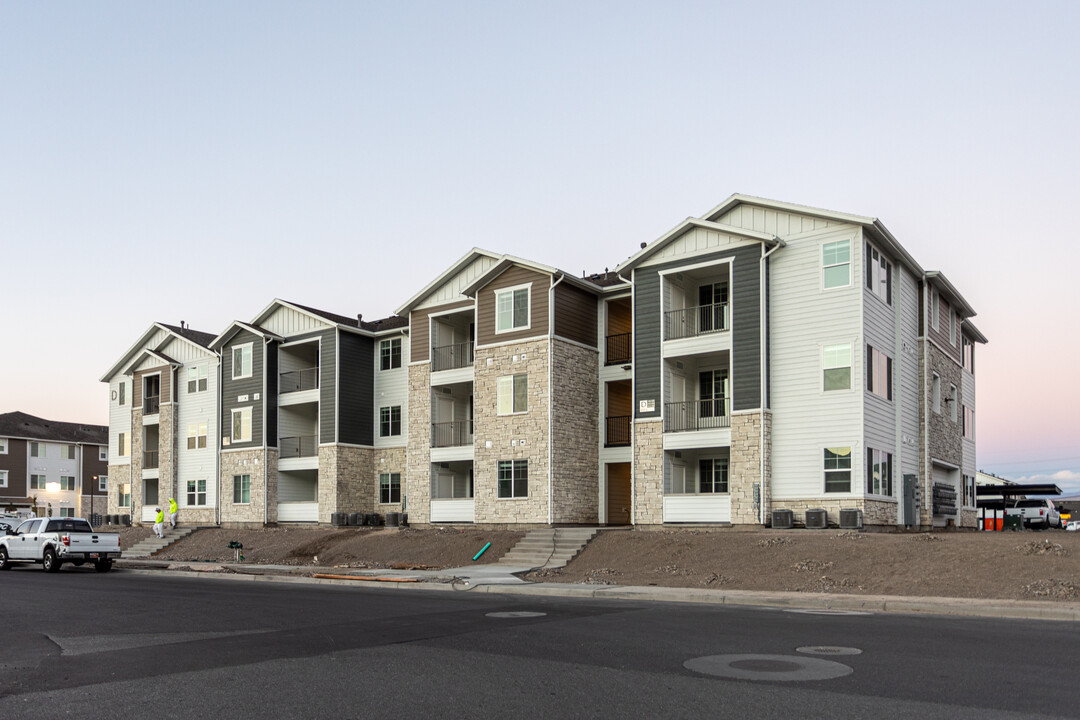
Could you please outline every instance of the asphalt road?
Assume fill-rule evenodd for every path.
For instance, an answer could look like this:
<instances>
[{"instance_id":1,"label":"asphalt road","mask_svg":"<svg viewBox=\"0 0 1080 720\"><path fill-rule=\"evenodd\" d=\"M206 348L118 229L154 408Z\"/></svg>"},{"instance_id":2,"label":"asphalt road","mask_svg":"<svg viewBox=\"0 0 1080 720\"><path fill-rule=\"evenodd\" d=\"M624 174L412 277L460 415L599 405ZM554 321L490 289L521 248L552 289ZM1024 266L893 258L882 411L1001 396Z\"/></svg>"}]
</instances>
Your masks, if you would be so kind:
<instances>
[{"instance_id":1,"label":"asphalt road","mask_svg":"<svg viewBox=\"0 0 1080 720\"><path fill-rule=\"evenodd\" d=\"M900 718L1077 717L1080 700L1075 692L1079 625L1067 623L868 614L823 614L770 609L527 597L247 582L66 569L55 576L26 566L0 574L0 718L242 718L579 717ZM490 613L538 613L494 618Z\"/></svg>"}]
</instances>

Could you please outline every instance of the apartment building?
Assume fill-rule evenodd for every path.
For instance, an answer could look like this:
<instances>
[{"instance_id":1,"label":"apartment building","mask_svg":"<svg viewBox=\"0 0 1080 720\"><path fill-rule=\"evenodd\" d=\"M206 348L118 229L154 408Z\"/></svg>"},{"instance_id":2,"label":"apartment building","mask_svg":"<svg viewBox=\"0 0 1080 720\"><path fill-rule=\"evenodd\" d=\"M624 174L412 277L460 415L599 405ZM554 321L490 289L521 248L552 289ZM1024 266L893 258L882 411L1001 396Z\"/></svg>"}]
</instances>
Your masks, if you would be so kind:
<instances>
[{"instance_id":1,"label":"apartment building","mask_svg":"<svg viewBox=\"0 0 1080 720\"><path fill-rule=\"evenodd\" d=\"M28 510L40 516L79 516L106 511L108 481L107 468L107 444L108 428L104 426L52 421L16 411L0 414L0 511Z\"/></svg>"},{"instance_id":2,"label":"apartment building","mask_svg":"<svg viewBox=\"0 0 1080 720\"><path fill-rule=\"evenodd\" d=\"M468 522L487 525L632 524L769 524L774 510L824 510L834 524L843 510L857 510L868 525L914 527L975 525L975 346L987 341L970 321L976 312L941 272L924 270L878 219L735 194L699 218L687 219L610 270L581 277L535 261L474 248L410 298L388 319L370 322L277 299L249 322L237 321L200 348L221 361L214 438L218 467L203 501L213 523L329 522L333 512L408 512L412 524ZM145 338L108 375L123 383L121 366L144 376L171 357L157 335ZM110 435L126 433L122 412Z\"/></svg>"}]
</instances>

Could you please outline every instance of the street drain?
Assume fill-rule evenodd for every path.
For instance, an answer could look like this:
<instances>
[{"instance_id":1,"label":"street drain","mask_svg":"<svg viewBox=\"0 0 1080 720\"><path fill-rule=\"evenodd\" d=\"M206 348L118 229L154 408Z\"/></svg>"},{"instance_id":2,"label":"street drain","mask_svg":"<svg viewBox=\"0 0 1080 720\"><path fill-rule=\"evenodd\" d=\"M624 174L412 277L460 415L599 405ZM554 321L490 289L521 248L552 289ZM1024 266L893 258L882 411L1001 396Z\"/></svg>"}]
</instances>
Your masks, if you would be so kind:
<instances>
[{"instance_id":1,"label":"street drain","mask_svg":"<svg viewBox=\"0 0 1080 720\"><path fill-rule=\"evenodd\" d=\"M491 612L486 614L487 617L496 618L520 618L541 617L546 615L547 613L531 611L507 611L503 612Z\"/></svg>"},{"instance_id":2,"label":"street drain","mask_svg":"<svg viewBox=\"0 0 1080 720\"><path fill-rule=\"evenodd\" d=\"M862 653L861 649L851 647L833 646L804 646L796 649L797 652L814 655L858 655Z\"/></svg>"},{"instance_id":3,"label":"street drain","mask_svg":"<svg viewBox=\"0 0 1080 720\"><path fill-rule=\"evenodd\" d=\"M684 667L694 672L724 678L760 681L807 681L832 679L842 677L852 673L853 669L847 665L822 659L793 656L756 654L733 654L700 657L688 660L683 663Z\"/></svg>"}]
</instances>

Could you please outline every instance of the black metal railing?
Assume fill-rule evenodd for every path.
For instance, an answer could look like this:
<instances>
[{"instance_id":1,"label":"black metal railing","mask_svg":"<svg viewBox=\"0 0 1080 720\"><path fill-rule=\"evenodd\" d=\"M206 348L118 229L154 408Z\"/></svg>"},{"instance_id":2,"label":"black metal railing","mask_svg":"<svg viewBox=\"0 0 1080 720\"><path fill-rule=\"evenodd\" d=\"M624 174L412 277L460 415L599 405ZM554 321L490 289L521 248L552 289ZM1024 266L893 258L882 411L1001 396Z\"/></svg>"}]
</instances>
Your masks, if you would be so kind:
<instances>
[{"instance_id":1,"label":"black metal railing","mask_svg":"<svg viewBox=\"0 0 1080 720\"><path fill-rule=\"evenodd\" d=\"M160 396L147 396L144 398L143 411L145 415L159 414Z\"/></svg>"},{"instance_id":2,"label":"black metal railing","mask_svg":"<svg viewBox=\"0 0 1080 720\"><path fill-rule=\"evenodd\" d=\"M436 448L445 447L454 447L467 446L473 444L473 424L472 420L432 423L432 439L431 446Z\"/></svg>"},{"instance_id":3,"label":"black metal railing","mask_svg":"<svg viewBox=\"0 0 1080 720\"><path fill-rule=\"evenodd\" d=\"M730 417L727 411L728 400L722 398L669 403L665 403L664 432L675 432L722 428L730 427Z\"/></svg>"},{"instance_id":4,"label":"black metal railing","mask_svg":"<svg viewBox=\"0 0 1080 720\"><path fill-rule=\"evenodd\" d=\"M143 469L157 469L159 466L159 451L143 451Z\"/></svg>"},{"instance_id":5,"label":"black metal railing","mask_svg":"<svg viewBox=\"0 0 1080 720\"><path fill-rule=\"evenodd\" d=\"M311 436L306 436L284 437L279 439L279 457L283 459L287 458L308 457L313 457L317 455L317 437L313 435Z\"/></svg>"},{"instance_id":6,"label":"black metal railing","mask_svg":"<svg viewBox=\"0 0 1080 720\"><path fill-rule=\"evenodd\" d=\"M605 418L606 422L605 441L605 447L629 446L631 443L631 422L632 418L629 416L610 416Z\"/></svg>"},{"instance_id":7,"label":"black metal railing","mask_svg":"<svg viewBox=\"0 0 1080 720\"><path fill-rule=\"evenodd\" d=\"M474 361L474 345L472 341L471 341L432 348L432 371L438 371L462 368L472 366Z\"/></svg>"},{"instance_id":8,"label":"black metal railing","mask_svg":"<svg viewBox=\"0 0 1080 720\"><path fill-rule=\"evenodd\" d=\"M606 336L605 365L612 365L629 363L631 359L631 333L624 333Z\"/></svg>"},{"instance_id":9,"label":"black metal railing","mask_svg":"<svg viewBox=\"0 0 1080 720\"><path fill-rule=\"evenodd\" d=\"M318 367L314 367L280 373L279 380L279 393L283 394L293 392L316 389L319 387Z\"/></svg>"},{"instance_id":10,"label":"black metal railing","mask_svg":"<svg viewBox=\"0 0 1080 720\"><path fill-rule=\"evenodd\" d=\"M665 311L664 316L664 340L670 340L691 337L728 330L730 328L727 302L709 305L699 306L677 310Z\"/></svg>"}]
</instances>

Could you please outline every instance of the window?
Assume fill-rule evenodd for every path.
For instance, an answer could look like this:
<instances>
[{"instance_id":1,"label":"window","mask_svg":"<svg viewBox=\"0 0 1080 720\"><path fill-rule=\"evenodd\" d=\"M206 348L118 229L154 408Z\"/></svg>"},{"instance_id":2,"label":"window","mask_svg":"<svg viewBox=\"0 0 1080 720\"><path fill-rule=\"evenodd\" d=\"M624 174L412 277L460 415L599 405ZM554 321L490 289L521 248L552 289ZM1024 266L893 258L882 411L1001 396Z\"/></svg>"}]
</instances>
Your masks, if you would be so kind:
<instances>
[{"instance_id":1,"label":"window","mask_svg":"<svg viewBox=\"0 0 1080 720\"><path fill-rule=\"evenodd\" d=\"M246 408L236 409L232 411L232 442L246 442L252 440L251 429L252 408L248 407Z\"/></svg>"},{"instance_id":2,"label":"window","mask_svg":"<svg viewBox=\"0 0 1080 720\"><path fill-rule=\"evenodd\" d=\"M188 424L187 445L187 449L202 449L207 447L208 423L197 423Z\"/></svg>"},{"instance_id":3,"label":"window","mask_svg":"<svg viewBox=\"0 0 1080 720\"><path fill-rule=\"evenodd\" d=\"M101 476L97 476L98 480L98 492L107 492L108 476L104 475L99 475Z\"/></svg>"},{"instance_id":4,"label":"window","mask_svg":"<svg viewBox=\"0 0 1080 720\"><path fill-rule=\"evenodd\" d=\"M61 448L61 458L63 459L74 460L76 457L76 447L73 445L62 445Z\"/></svg>"},{"instance_id":5,"label":"window","mask_svg":"<svg viewBox=\"0 0 1080 720\"><path fill-rule=\"evenodd\" d=\"M431 497L435 499L461 499L473 497L473 470L469 469L467 474L459 473L452 473L448 471L433 471L431 475Z\"/></svg>"},{"instance_id":6,"label":"window","mask_svg":"<svg viewBox=\"0 0 1080 720\"><path fill-rule=\"evenodd\" d=\"M117 444L119 457L130 457L130 447L127 441L127 433L118 433L118 440Z\"/></svg>"},{"instance_id":7,"label":"window","mask_svg":"<svg viewBox=\"0 0 1080 720\"><path fill-rule=\"evenodd\" d=\"M823 387L825 391L851 389L851 344L846 344L839 345L823 346L823 366L824 370Z\"/></svg>"},{"instance_id":8,"label":"window","mask_svg":"<svg viewBox=\"0 0 1080 720\"><path fill-rule=\"evenodd\" d=\"M233 476L233 504L250 504L250 475L237 475Z\"/></svg>"},{"instance_id":9,"label":"window","mask_svg":"<svg viewBox=\"0 0 1080 720\"><path fill-rule=\"evenodd\" d=\"M108 449L104 446L99 446L99 461L104 462L108 460Z\"/></svg>"},{"instance_id":10,"label":"window","mask_svg":"<svg viewBox=\"0 0 1080 720\"><path fill-rule=\"evenodd\" d=\"M528 374L511 375L497 378L497 415L505 415L526 412L528 408Z\"/></svg>"},{"instance_id":11,"label":"window","mask_svg":"<svg viewBox=\"0 0 1080 720\"><path fill-rule=\"evenodd\" d=\"M886 303L891 305L891 273L892 265L886 258L867 242L866 249L866 285L868 289Z\"/></svg>"},{"instance_id":12,"label":"window","mask_svg":"<svg viewBox=\"0 0 1080 720\"><path fill-rule=\"evenodd\" d=\"M126 382L120 382L118 390L118 404L122 406L126 404Z\"/></svg>"},{"instance_id":13,"label":"window","mask_svg":"<svg viewBox=\"0 0 1080 720\"><path fill-rule=\"evenodd\" d=\"M401 436L401 406L380 407L380 437Z\"/></svg>"},{"instance_id":14,"label":"window","mask_svg":"<svg viewBox=\"0 0 1080 720\"><path fill-rule=\"evenodd\" d=\"M60 490L67 491L75 491L75 477L71 476L60 476Z\"/></svg>"},{"instance_id":15,"label":"window","mask_svg":"<svg viewBox=\"0 0 1080 720\"><path fill-rule=\"evenodd\" d=\"M700 459L699 464L698 492L703 493L728 493L728 461L722 457L718 459Z\"/></svg>"},{"instance_id":16,"label":"window","mask_svg":"<svg viewBox=\"0 0 1080 720\"><path fill-rule=\"evenodd\" d=\"M202 506L206 505L206 479L192 480L187 481L186 504L189 506Z\"/></svg>"},{"instance_id":17,"label":"window","mask_svg":"<svg viewBox=\"0 0 1080 720\"><path fill-rule=\"evenodd\" d=\"M194 367L188 367L188 379L187 390L188 394L207 391L208 365L202 365Z\"/></svg>"},{"instance_id":18,"label":"window","mask_svg":"<svg viewBox=\"0 0 1080 720\"><path fill-rule=\"evenodd\" d=\"M59 517L66 517L70 518L74 517L74 509L69 507L65 508L63 507L59 509Z\"/></svg>"},{"instance_id":19,"label":"window","mask_svg":"<svg viewBox=\"0 0 1080 720\"><path fill-rule=\"evenodd\" d=\"M884 451L867 449L867 458L866 494L880 495L889 497L893 497L892 468L892 454Z\"/></svg>"},{"instance_id":20,"label":"window","mask_svg":"<svg viewBox=\"0 0 1080 720\"><path fill-rule=\"evenodd\" d=\"M131 504L131 484L122 484L118 486L118 507L130 508Z\"/></svg>"},{"instance_id":21,"label":"window","mask_svg":"<svg viewBox=\"0 0 1080 720\"><path fill-rule=\"evenodd\" d=\"M46 475L32 474L30 477L30 489L37 490L46 490Z\"/></svg>"},{"instance_id":22,"label":"window","mask_svg":"<svg viewBox=\"0 0 1080 720\"><path fill-rule=\"evenodd\" d=\"M8 470L0 470L0 488L8 488Z\"/></svg>"},{"instance_id":23,"label":"window","mask_svg":"<svg viewBox=\"0 0 1080 720\"><path fill-rule=\"evenodd\" d=\"M512 288L496 291L496 332L498 333L530 328L529 310L530 288L526 287Z\"/></svg>"},{"instance_id":24,"label":"window","mask_svg":"<svg viewBox=\"0 0 1080 720\"><path fill-rule=\"evenodd\" d=\"M232 351L232 378L236 379L252 377L252 344L249 343L245 345L234 347Z\"/></svg>"},{"instance_id":25,"label":"window","mask_svg":"<svg viewBox=\"0 0 1080 720\"><path fill-rule=\"evenodd\" d=\"M396 369L401 367L401 348L402 342L400 338L380 341L380 370L387 370Z\"/></svg>"},{"instance_id":26,"label":"window","mask_svg":"<svg viewBox=\"0 0 1080 720\"><path fill-rule=\"evenodd\" d=\"M954 423L958 421L958 402L957 389L955 385L950 385L950 391L949 398L951 419Z\"/></svg>"},{"instance_id":27,"label":"window","mask_svg":"<svg viewBox=\"0 0 1080 720\"><path fill-rule=\"evenodd\" d=\"M930 288L930 305L931 325L934 330L939 330L939 296L935 288Z\"/></svg>"},{"instance_id":28,"label":"window","mask_svg":"<svg viewBox=\"0 0 1080 720\"><path fill-rule=\"evenodd\" d=\"M386 504L391 503L399 503L401 500L401 478L400 473L385 473L380 475L380 503Z\"/></svg>"},{"instance_id":29,"label":"window","mask_svg":"<svg viewBox=\"0 0 1080 720\"><path fill-rule=\"evenodd\" d=\"M44 443L32 442L30 444L30 456L37 458L44 458L47 456L46 447L47 447Z\"/></svg>"},{"instance_id":30,"label":"window","mask_svg":"<svg viewBox=\"0 0 1080 720\"><path fill-rule=\"evenodd\" d=\"M963 365L964 369L971 373L974 373L974 341L970 340L967 338L963 338L962 342L963 348Z\"/></svg>"},{"instance_id":31,"label":"window","mask_svg":"<svg viewBox=\"0 0 1080 720\"><path fill-rule=\"evenodd\" d=\"M975 476L964 476L963 481L963 506L972 507L976 506L976 494L975 490L976 486L976 480Z\"/></svg>"},{"instance_id":32,"label":"window","mask_svg":"<svg viewBox=\"0 0 1080 720\"><path fill-rule=\"evenodd\" d=\"M0 454L8 454L8 442L7 438L0 438Z\"/></svg>"},{"instance_id":33,"label":"window","mask_svg":"<svg viewBox=\"0 0 1080 720\"><path fill-rule=\"evenodd\" d=\"M941 383L940 376L935 372L932 377L932 405L934 413L941 414Z\"/></svg>"},{"instance_id":34,"label":"window","mask_svg":"<svg viewBox=\"0 0 1080 720\"><path fill-rule=\"evenodd\" d=\"M846 447L824 448L824 460L825 492L851 492L851 447Z\"/></svg>"},{"instance_id":35,"label":"window","mask_svg":"<svg viewBox=\"0 0 1080 720\"><path fill-rule=\"evenodd\" d=\"M949 322L950 340L950 344L954 346L956 345L956 324L957 317L955 312L951 309L949 311Z\"/></svg>"},{"instance_id":36,"label":"window","mask_svg":"<svg viewBox=\"0 0 1080 720\"><path fill-rule=\"evenodd\" d=\"M498 498L523 498L528 496L528 460L498 461L497 468Z\"/></svg>"},{"instance_id":37,"label":"window","mask_svg":"<svg viewBox=\"0 0 1080 720\"><path fill-rule=\"evenodd\" d=\"M877 349L867 345L867 390L887 400L892 400L892 359Z\"/></svg>"},{"instance_id":38,"label":"window","mask_svg":"<svg viewBox=\"0 0 1080 720\"><path fill-rule=\"evenodd\" d=\"M823 285L825 289L844 287L850 285L850 240L843 240L831 243L827 243L822 246L823 278Z\"/></svg>"},{"instance_id":39,"label":"window","mask_svg":"<svg viewBox=\"0 0 1080 720\"><path fill-rule=\"evenodd\" d=\"M974 440L975 438L975 410L964 405L963 412L963 437Z\"/></svg>"}]
</instances>

